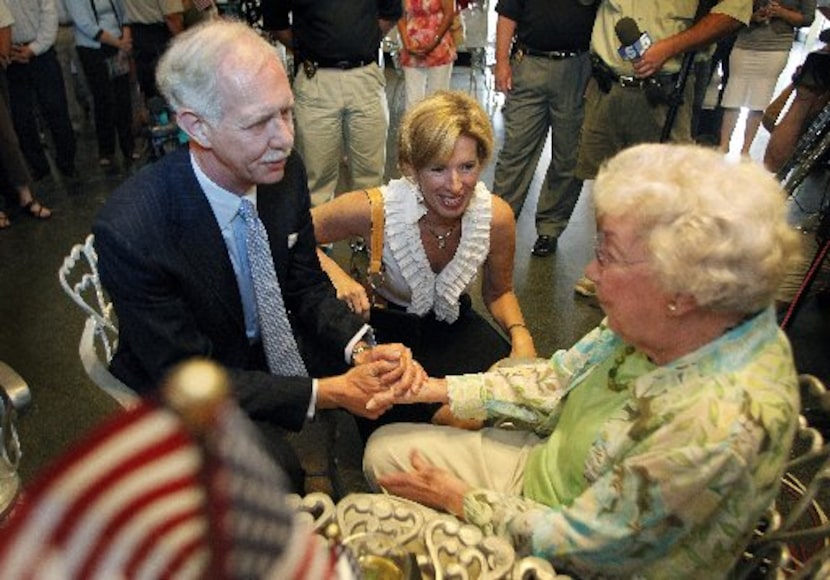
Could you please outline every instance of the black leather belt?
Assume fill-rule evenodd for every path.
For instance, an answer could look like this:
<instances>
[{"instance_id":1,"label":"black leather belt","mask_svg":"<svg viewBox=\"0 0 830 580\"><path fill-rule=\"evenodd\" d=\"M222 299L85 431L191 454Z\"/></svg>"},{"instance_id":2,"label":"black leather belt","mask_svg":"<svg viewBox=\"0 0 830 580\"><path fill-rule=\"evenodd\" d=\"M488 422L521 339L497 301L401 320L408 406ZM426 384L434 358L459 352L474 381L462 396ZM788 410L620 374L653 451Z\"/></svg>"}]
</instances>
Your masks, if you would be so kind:
<instances>
[{"instance_id":1,"label":"black leather belt","mask_svg":"<svg viewBox=\"0 0 830 580\"><path fill-rule=\"evenodd\" d=\"M587 50L565 50L543 51L534 49L525 45L520 45L519 49L526 55L529 56L544 58L555 60L561 60L575 57L584 54Z\"/></svg>"},{"instance_id":2,"label":"black leather belt","mask_svg":"<svg viewBox=\"0 0 830 580\"><path fill-rule=\"evenodd\" d=\"M666 90L672 90L675 83L679 75L676 73L672 74L668 73L659 73L646 78L641 78L628 75L619 75L600 58L596 55L592 53L592 74L597 81L601 90L607 94L613 85L617 85L624 88L633 88L645 90L649 90L657 87Z\"/></svg>"},{"instance_id":3,"label":"black leather belt","mask_svg":"<svg viewBox=\"0 0 830 580\"><path fill-rule=\"evenodd\" d=\"M376 62L376 59L371 58L354 60L346 59L331 59L322 58L318 59L307 59L314 64L316 68L331 68L343 70L347 70L364 67Z\"/></svg>"},{"instance_id":4,"label":"black leather belt","mask_svg":"<svg viewBox=\"0 0 830 580\"><path fill-rule=\"evenodd\" d=\"M618 75L615 82L624 88L635 88L642 89L652 84L657 83L658 85L665 86L673 85L677 78L678 74L660 74L645 78L643 78L630 76Z\"/></svg>"}]
</instances>

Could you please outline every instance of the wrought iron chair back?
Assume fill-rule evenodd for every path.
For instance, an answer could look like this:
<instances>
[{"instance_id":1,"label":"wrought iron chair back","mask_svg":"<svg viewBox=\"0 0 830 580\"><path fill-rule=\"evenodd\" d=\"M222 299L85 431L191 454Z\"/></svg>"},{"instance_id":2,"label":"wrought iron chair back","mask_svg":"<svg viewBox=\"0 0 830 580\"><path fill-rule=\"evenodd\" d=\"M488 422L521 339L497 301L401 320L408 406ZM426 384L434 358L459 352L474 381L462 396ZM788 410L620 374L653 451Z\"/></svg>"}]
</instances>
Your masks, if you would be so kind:
<instances>
[{"instance_id":1,"label":"wrought iron chair back","mask_svg":"<svg viewBox=\"0 0 830 580\"><path fill-rule=\"evenodd\" d=\"M28 384L17 372L4 362L0 361L0 521L1 523L14 506L20 492L21 482L18 472L18 467L22 453L16 426L16 416L27 407L32 399Z\"/></svg>"},{"instance_id":2,"label":"wrought iron chair back","mask_svg":"<svg viewBox=\"0 0 830 580\"><path fill-rule=\"evenodd\" d=\"M820 431L812 427L802 415L794 444L793 455L786 468L778 498L765 515L747 549L743 561L736 567L734 577L739 580L754 578L781 578L800 579L826 577L830 574L830 522L820 502L830 479L830 443L826 443ZM800 375L802 393L815 400L825 412L830 411L830 396L822 382L812 375Z\"/></svg>"},{"instance_id":3,"label":"wrought iron chair back","mask_svg":"<svg viewBox=\"0 0 830 580\"><path fill-rule=\"evenodd\" d=\"M94 247L94 236L90 233L83 243L76 244L65 258L58 274L60 283L64 291L87 316L79 343L79 355L87 375L103 390L124 407L129 407L137 403L139 397L135 392L111 374L108 367L117 346L118 330L112 304L107 297L100 282L97 265L97 254Z\"/></svg>"}]
</instances>

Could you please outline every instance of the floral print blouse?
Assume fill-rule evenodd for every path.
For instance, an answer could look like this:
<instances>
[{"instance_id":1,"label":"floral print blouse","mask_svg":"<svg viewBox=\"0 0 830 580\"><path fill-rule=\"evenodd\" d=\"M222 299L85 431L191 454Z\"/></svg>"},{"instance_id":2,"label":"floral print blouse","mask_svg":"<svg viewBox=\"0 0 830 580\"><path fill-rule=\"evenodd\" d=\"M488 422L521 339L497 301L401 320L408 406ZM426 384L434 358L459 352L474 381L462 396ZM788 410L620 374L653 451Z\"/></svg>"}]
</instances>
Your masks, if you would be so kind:
<instances>
[{"instance_id":1,"label":"floral print blouse","mask_svg":"<svg viewBox=\"0 0 830 580\"><path fill-rule=\"evenodd\" d=\"M657 367L631 382L622 410L606 420L585 459L586 490L567 505L547 506L525 496L514 496L483 489L470 490L464 497L465 518L489 533L507 536L520 551L549 559L555 566L584 577L691 578L725 577L743 550L758 519L775 497L797 424L800 398L790 344L779 328L771 308L738 325L713 342L669 364ZM579 387L599 364L621 348L621 339L602 323L569 350L556 352L550 361L500 369L489 373L447 378L452 411L461 418L503 417L528 427L544 438L557 429L557 420L571 390Z\"/></svg>"},{"instance_id":2,"label":"floral print blouse","mask_svg":"<svg viewBox=\"0 0 830 580\"><path fill-rule=\"evenodd\" d=\"M427 46L431 45L444 17L441 0L405 0L404 7L404 17L406 21L406 29L408 37L419 46ZM408 52L405 47L401 49L400 58L401 65L407 67L431 67L449 64L456 60L456 50L451 33L447 31L433 50L424 55L415 55Z\"/></svg>"}]
</instances>

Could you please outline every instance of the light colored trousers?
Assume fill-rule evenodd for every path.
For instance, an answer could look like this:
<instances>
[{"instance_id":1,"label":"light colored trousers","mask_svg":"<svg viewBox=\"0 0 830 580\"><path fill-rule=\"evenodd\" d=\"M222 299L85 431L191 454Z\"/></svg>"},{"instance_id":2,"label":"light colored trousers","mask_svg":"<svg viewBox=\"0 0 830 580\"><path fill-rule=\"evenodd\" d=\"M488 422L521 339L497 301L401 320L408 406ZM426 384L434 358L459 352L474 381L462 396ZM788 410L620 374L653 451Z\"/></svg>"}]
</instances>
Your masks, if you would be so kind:
<instances>
[{"instance_id":1,"label":"light colored trousers","mask_svg":"<svg viewBox=\"0 0 830 580\"><path fill-rule=\"evenodd\" d=\"M449 90L450 88L453 64L449 63L450 64L430 67L403 67L405 84L405 92L406 96L405 103L406 110L408 110L415 104L419 102L428 96L440 90Z\"/></svg>"},{"instance_id":2,"label":"light colored trousers","mask_svg":"<svg viewBox=\"0 0 830 580\"><path fill-rule=\"evenodd\" d=\"M374 477L394 472L411 470L410 455L416 449L430 463L453 474L474 487L517 495L522 492L525 467L530 450L543 441L530 431L487 428L477 431L472 431L438 425L406 423L396 423L381 427L369 438L364 452L363 467L368 481L377 488Z\"/></svg>"},{"instance_id":3,"label":"light colored trousers","mask_svg":"<svg viewBox=\"0 0 830 580\"><path fill-rule=\"evenodd\" d=\"M360 189L381 186L384 177L389 113L385 87L386 83L383 71L376 63L363 67L347 70L319 68L310 80L300 67L294 82L296 146L304 161L308 175L308 182L313 206L333 198L338 183L340 164L344 154L351 179L345 190Z\"/></svg>"}]
</instances>

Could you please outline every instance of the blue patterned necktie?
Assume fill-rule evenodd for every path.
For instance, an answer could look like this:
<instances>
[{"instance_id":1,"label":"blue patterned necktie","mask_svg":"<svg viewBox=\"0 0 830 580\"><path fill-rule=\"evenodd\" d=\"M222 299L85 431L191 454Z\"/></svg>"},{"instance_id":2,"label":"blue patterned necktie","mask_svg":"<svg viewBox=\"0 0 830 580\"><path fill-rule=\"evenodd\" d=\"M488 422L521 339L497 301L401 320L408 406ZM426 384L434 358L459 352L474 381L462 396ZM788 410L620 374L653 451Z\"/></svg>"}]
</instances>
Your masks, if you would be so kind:
<instances>
[{"instance_id":1,"label":"blue patterned necktie","mask_svg":"<svg viewBox=\"0 0 830 580\"><path fill-rule=\"evenodd\" d=\"M301 356L288 318L270 250L267 232L251 201L242 198L239 213L246 225L246 247L256 300L258 317L265 352L270 372L275 375L292 376L307 376L307 371Z\"/></svg>"}]
</instances>

